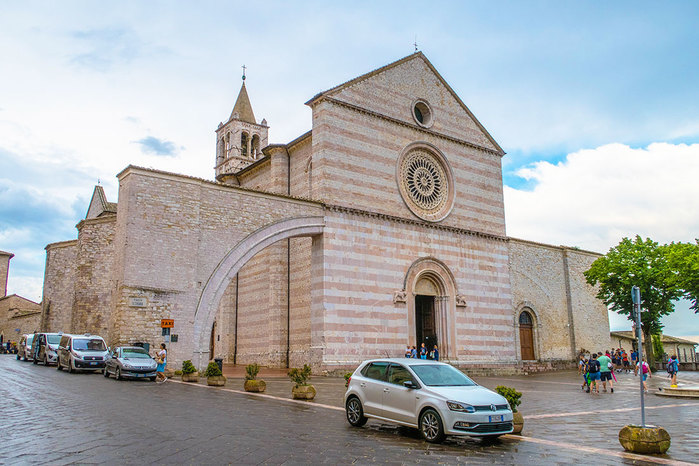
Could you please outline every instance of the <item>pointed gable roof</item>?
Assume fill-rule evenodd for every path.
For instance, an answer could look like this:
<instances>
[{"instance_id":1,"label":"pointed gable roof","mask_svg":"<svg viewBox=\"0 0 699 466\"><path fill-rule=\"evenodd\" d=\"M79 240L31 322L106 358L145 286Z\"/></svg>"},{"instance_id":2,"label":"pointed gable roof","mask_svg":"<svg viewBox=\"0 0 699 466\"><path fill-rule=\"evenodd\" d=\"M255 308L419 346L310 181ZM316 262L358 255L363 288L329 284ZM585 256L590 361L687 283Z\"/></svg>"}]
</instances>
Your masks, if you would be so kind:
<instances>
[{"instance_id":1,"label":"pointed gable roof","mask_svg":"<svg viewBox=\"0 0 699 466\"><path fill-rule=\"evenodd\" d=\"M116 214L117 208L117 204L115 203L108 202L102 186L96 184L85 219L96 218L108 213Z\"/></svg>"},{"instance_id":2,"label":"pointed gable roof","mask_svg":"<svg viewBox=\"0 0 699 466\"><path fill-rule=\"evenodd\" d=\"M436 69L422 52L418 51L410 55L339 85L325 91L317 94L305 104L311 106L316 102L325 98L330 98L335 96L345 90L406 63L418 58L423 61L426 67L430 70L468 116L500 155L505 155L504 151L480 122Z\"/></svg>"},{"instance_id":3,"label":"pointed gable roof","mask_svg":"<svg viewBox=\"0 0 699 466\"><path fill-rule=\"evenodd\" d=\"M245 82L243 82L240 91L229 120L234 118L234 116L237 112L237 119L249 123L256 124L255 118L250 102L246 89Z\"/></svg>"}]
</instances>

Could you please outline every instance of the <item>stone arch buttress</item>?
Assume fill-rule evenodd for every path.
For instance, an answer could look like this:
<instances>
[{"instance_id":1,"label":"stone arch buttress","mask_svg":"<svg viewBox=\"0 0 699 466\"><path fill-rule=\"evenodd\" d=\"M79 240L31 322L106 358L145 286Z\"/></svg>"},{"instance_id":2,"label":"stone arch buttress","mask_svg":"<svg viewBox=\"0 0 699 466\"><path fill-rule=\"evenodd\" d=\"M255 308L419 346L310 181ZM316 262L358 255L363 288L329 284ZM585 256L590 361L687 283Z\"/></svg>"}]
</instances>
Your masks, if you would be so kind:
<instances>
[{"instance_id":1,"label":"stone arch buttress","mask_svg":"<svg viewBox=\"0 0 699 466\"><path fill-rule=\"evenodd\" d=\"M209 360L209 336L206 329L210 329L216 314L219 303L227 287L242 267L254 256L262 250L278 241L289 238L317 236L323 234L324 222L323 217L301 217L282 220L265 226L251 233L231 249L218 264L208 279L202 291L198 301L194 317L194 353L198 358L199 367L204 362Z\"/></svg>"}]
</instances>

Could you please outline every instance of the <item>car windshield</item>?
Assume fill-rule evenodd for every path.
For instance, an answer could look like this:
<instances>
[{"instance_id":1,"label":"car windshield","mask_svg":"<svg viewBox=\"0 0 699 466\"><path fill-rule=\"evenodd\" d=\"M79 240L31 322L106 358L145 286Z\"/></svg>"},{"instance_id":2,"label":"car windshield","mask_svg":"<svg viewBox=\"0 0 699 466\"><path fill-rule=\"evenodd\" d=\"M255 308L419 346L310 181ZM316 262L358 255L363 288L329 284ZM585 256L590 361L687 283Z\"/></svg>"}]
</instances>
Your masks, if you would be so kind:
<instances>
[{"instance_id":1,"label":"car windshield","mask_svg":"<svg viewBox=\"0 0 699 466\"><path fill-rule=\"evenodd\" d=\"M123 348L122 351L122 358L135 359L139 358L146 359L150 359L150 355L143 349L137 348Z\"/></svg>"},{"instance_id":2,"label":"car windshield","mask_svg":"<svg viewBox=\"0 0 699 466\"><path fill-rule=\"evenodd\" d=\"M48 344L54 345L58 345L60 342L62 335L47 335L47 338Z\"/></svg>"},{"instance_id":3,"label":"car windshield","mask_svg":"<svg viewBox=\"0 0 699 466\"><path fill-rule=\"evenodd\" d=\"M26 341L26 345L29 346L32 344L33 339L33 335L31 335L27 337Z\"/></svg>"},{"instance_id":4,"label":"car windshield","mask_svg":"<svg viewBox=\"0 0 699 466\"><path fill-rule=\"evenodd\" d=\"M477 385L472 380L459 370L449 365L435 364L416 364L410 366L411 368L423 383L428 386L472 386Z\"/></svg>"},{"instance_id":5,"label":"car windshield","mask_svg":"<svg viewBox=\"0 0 699 466\"><path fill-rule=\"evenodd\" d=\"M100 339L74 339L72 344L72 348L77 351L106 351L106 347L104 341Z\"/></svg>"}]
</instances>

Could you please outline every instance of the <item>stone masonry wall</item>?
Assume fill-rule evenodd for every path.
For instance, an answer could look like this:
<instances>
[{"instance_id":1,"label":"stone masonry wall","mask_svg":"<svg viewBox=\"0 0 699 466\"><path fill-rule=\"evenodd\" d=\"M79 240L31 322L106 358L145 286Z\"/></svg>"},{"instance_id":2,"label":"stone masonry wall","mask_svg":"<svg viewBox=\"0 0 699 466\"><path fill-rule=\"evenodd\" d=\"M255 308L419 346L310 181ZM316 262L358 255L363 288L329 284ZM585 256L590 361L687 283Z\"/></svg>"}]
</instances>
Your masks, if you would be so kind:
<instances>
[{"instance_id":1,"label":"stone masonry wall","mask_svg":"<svg viewBox=\"0 0 699 466\"><path fill-rule=\"evenodd\" d=\"M4 337L4 341L18 342L23 334L32 333L40 330L41 315L40 311L41 305L25 298L15 295L11 295L0 299L0 332Z\"/></svg>"},{"instance_id":2,"label":"stone masonry wall","mask_svg":"<svg viewBox=\"0 0 699 466\"><path fill-rule=\"evenodd\" d=\"M46 248L46 262L43 289L41 330L48 332L70 332L75 293L77 247L77 240L49 244Z\"/></svg>"},{"instance_id":3,"label":"stone masonry wall","mask_svg":"<svg viewBox=\"0 0 699 466\"><path fill-rule=\"evenodd\" d=\"M105 337L109 336L109 321L113 305L112 294L114 287L113 277L114 239L116 216L109 216L93 219L83 220L78 226L77 265L73 311L71 322L71 332L96 334Z\"/></svg>"},{"instance_id":4,"label":"stone masonry wall","mask_svg":"<svg viewBox=\"0 0 699 466\"><path fill-rule=\"evenodd\" d=\"M366 358L391 356L400 357L409 341L409 318L406 303L394 303L393 292L402 289L410 266L419 258L433 257L445 264L454 276L457 292L466 298L466 307L452 307L450 324L454 326L457 348L450 358L453 363L461 365L485 363L491 364L516 364L506 242L457 232L348 212L327 212L323 252L326 266L323 281L325 367L353 365Z\"/></svg>"}]
</instances>

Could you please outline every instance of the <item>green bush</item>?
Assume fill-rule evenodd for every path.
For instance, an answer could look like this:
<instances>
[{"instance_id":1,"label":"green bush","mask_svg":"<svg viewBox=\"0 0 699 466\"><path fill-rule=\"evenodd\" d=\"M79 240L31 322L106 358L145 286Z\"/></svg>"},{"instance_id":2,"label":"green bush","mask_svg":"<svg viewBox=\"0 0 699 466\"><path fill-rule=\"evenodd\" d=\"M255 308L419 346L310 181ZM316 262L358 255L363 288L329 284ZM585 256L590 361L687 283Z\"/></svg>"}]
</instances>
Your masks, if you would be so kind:
<instances>
[{"instance_id":1,"label":"green bush","mask_svg":"<svg viewBox=\"0 0 699 466\"><path fill-rule=\"evenodd\" d=\"M354 372L346 372L344 375L345 382L345 386L348 387L349 381L353 373Z\"/></svg>"},{"instance_id":2,"label":"green bush","mask_svg":"<svg viewBox=\"0 0 699 466\"><path fill-rule=\"evenodd\" d=\"M246 366L245 369L246 371L245 380L256 380L256 378L259 372L260 368L258 364L254 363Z\"/></svg>"},{"instance_id":3,"label":"green bush","mask_svg":"<svg viewBox=\"0 0 699 466\"><path fill-rule=\"evenodd\" d=\"M190 360L184 360L182 364L182 374L186 375L191 374L198 371L197 370Z\"/></svg>"},{"instance_id":4,"label":"green bush","mask_svg":"<svg viewBox=\"0 0 699 466\"><path fill-rule=\"evenodd\" d=\"M297 368L293 368L288 371L288 375L293 382L294 382L296 387L308 385L307 382L311 375L311 367L305 363L302 369Z\"/></svg>"},{"instance_id":5,"label":"green bush","mask_svg":"<svg viewBox=\"0 0 699 466\"><path fill-rule=\"evenodd\" d=\"M204 376L208 377L212 377L221 376L222 374L221 370L219 368L217 363L212 361L208 365L204 373Z\"/></svg>"},{"instance_id":6,"label":"green bush","mask_svg":"<svg viewBox=\"0 0 699 466\"><path fill-rule=\"evenodd\" d=\"M523 393L517 391L513 388L508 387L500 385L496 387L495 391L502 396L507 400L513 412L518 412L517 408L521 403L520 399Z\"/></svg>"},{"instance_id":7,"label":"green bush","mask_svg":"<svg viewBox=\"0 0 699 466\"><path fill-rule=\"evenodd\" d=\"M177 376L181 376L183 374L182 370L175 370L174 374Z\"/></svg>"}]
</instances>

